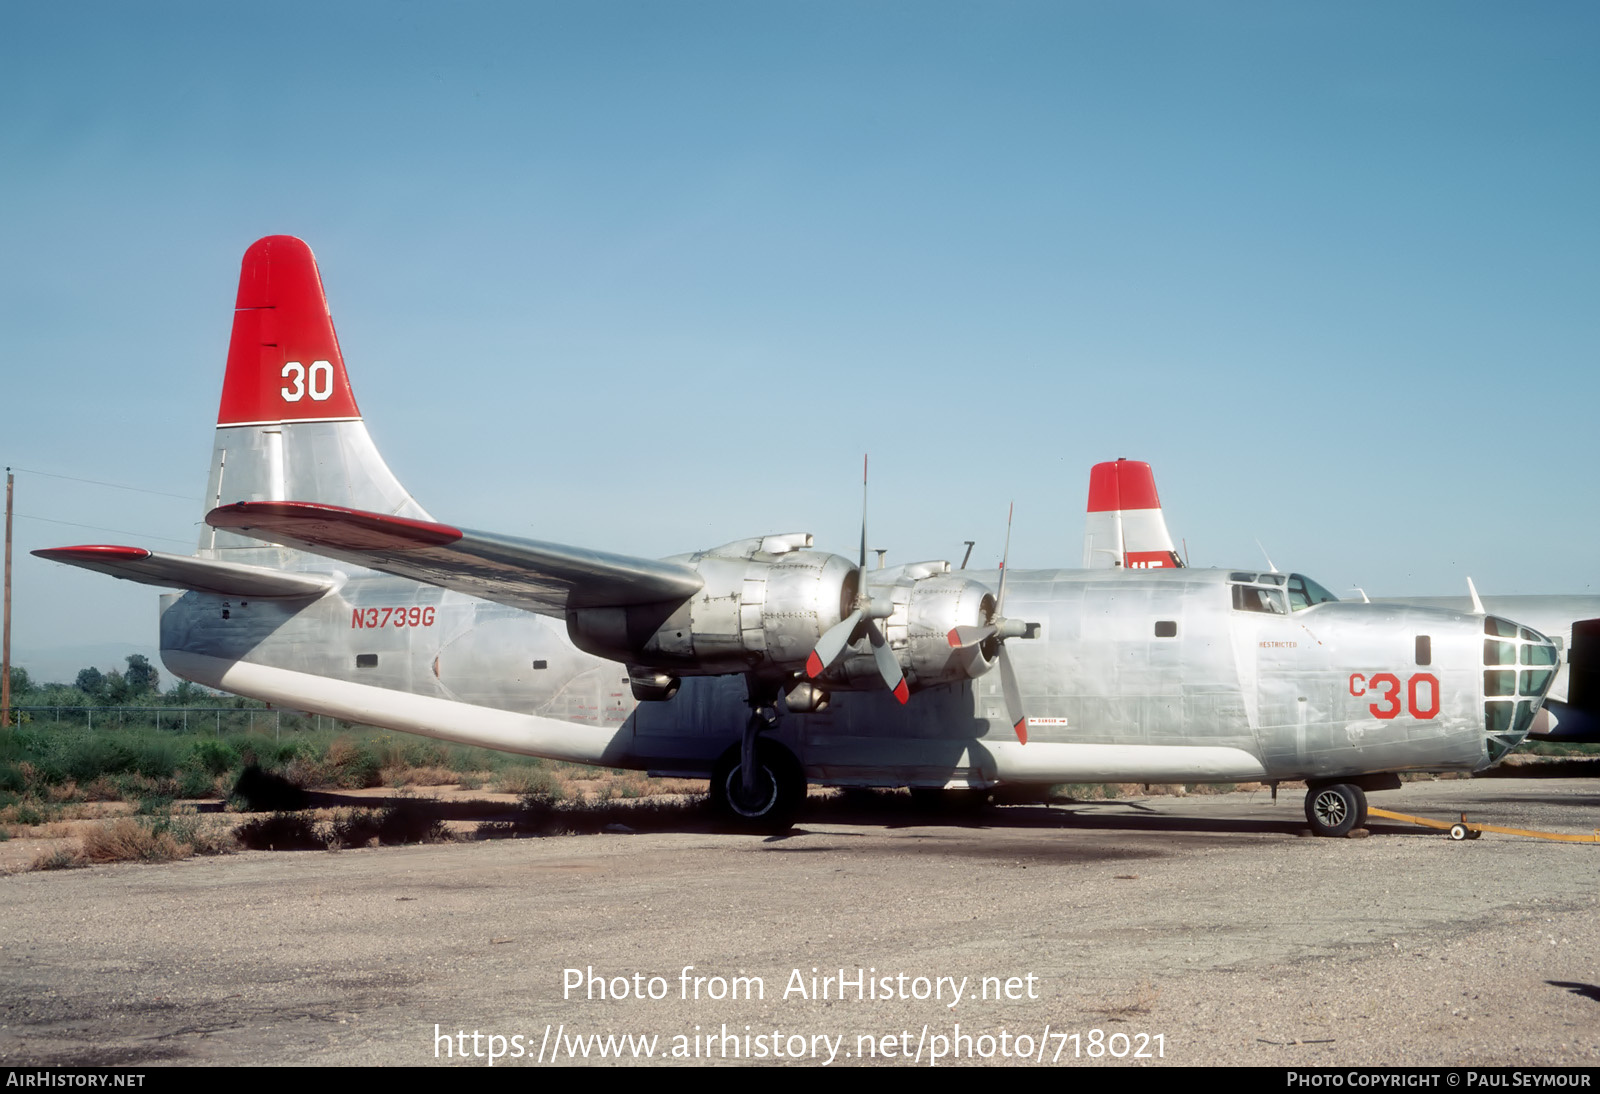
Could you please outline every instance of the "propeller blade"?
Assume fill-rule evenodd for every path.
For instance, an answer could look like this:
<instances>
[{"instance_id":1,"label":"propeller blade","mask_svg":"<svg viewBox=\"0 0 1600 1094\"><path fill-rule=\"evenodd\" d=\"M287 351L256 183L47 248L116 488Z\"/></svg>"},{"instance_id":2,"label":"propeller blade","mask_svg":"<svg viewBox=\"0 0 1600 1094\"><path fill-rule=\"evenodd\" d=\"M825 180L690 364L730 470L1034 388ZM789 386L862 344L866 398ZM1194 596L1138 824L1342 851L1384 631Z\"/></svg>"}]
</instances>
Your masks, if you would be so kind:
<instances>
[{"instance_id":1,"label":"propeller blade","mask_svg":"<svg viewBox=\"0 0 1600 1094\"><path fill-rule=\"evenodd\" d=\"M1001 617L1003 613L1007 575L1009 568L1009 545L1014 507L1014 501L1008 506L1008 521L1006 537L1002 560L995 612L995 617Z\"/></svg>"},{"instance_id":2,"label":"propeller blade","mask_svg":"<svg viewBox=\"0 0 1600 1094\"><path fill-rule=\"evenodd\" d=\"M836 661L846 646L850 643L856 627L861 622L862 611L859 608L822 635L807 661L806 668L807 675L812 678L818 677Z\"/></svg>"},{"instance_id":3,"label":"propeller blade","mask_svg":"<svg viewBox=\"0 0 1600 1094\"><path fill-rule=\"evenodd\" d=\"M876 663L880 674L899 702L903 705L909 701L909 690L897 658L888 644L884 636L875 623L869 620L864 626L871 643Z\"/></svg>"},{"instance_id":4,"label":"propeller blade","mask_svg":"<svg viewBox=\"0 0 1600 1094\"><path fill-rule=\"evenodd\" d=\"M947 635L947 639L951 648L961 648L973 646L985 641L995 633L997 629L992 623L978 626L959 626L952 629Z\"/></svg>"},{"instance_id":5,"label":"propeller blade","mask_svg":"<svg viewBox=\"0 0 1600 1094\"><path fill-rule=\"evenodd\" d=\"M868 455L864 453L863 462L863 507L861 527L861 537L858 570L861 575L862 584L861 588L865 590L865 569L867 549L867 532L868 496L867 492L868 476Z\"/></svg>"},{"instance_id":6,"label":"propeller blade","mask_svg":"<svg viewBox=\"0 0 1600 1094\"><path fill-rule=\"evenodd\" d=\"M807 660L805 673L812 678L820 676L840 657L846 646L859 639L863 632L869 637L878 671L899 702L905 705L909 698L909 689L898 660L874 620L889 617L895 608L891 597L875 605L868 591L866 564L867 549L868 479L868 456L863 456L863 505L860 548L857 572L857 595L855 611L823 634Z\"/></svg>"},{"instance_id":7,"label":"propeller blade","mask_svg":"<svg viewBox=\"0 0 1600 1094\"><path fill-rule=\"evenodd\" d=\"M999 667L1007 712L1020 743L1027 744L1027 722L1023 707L1020 690L1004 644L1002 643L998 652Z\"/></svg>"}]
</instances>

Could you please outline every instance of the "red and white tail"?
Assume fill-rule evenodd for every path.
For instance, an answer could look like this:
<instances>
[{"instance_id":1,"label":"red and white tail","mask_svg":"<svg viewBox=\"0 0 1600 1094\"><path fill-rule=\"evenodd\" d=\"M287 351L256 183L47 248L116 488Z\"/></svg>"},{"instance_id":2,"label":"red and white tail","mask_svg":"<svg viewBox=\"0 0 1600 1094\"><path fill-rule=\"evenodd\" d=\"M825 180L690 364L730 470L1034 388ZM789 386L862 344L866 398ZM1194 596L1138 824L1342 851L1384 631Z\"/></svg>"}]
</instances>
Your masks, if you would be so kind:
<instances>
[{"instance_id":1,"label":"red and white tail","mask_svg":"<svg viewBox=\"0 0 1600 1094\"><path fill-rule=\"evenodd\" d=\"M288 235L260 238L244 254L206 499L208 509L238 501L292 500L311 501L425 520L431 519L394 477L370 439L351 389L315 258L306 243ZM221 558L223 552L282 552L251 539L207 526L201 534L201 554Z\"/></svg>"},{"instance_id":2,"label":"red and white tail","mask_svg":"<svg viewBox=\"0 0 1600 1094\"><path fill-rule=\"evenodd\" d=\"M1164 519L1149 463L1120 459L1113 462L1100 463L1092 467L1085 528L1083 567L1087 569L1120 568L1165 568L1182 566Z\"/></svg>"}]
</instances>

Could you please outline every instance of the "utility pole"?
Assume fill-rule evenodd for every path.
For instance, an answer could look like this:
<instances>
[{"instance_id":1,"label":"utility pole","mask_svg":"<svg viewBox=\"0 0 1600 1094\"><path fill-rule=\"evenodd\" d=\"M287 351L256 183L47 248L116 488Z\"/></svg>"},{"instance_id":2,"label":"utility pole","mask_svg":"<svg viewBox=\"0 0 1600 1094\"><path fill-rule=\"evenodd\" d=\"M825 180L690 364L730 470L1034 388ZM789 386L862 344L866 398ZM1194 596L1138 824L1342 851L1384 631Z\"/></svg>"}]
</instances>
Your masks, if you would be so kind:
<instances>
[{"instance_id":1,"label":"utility pole","mask_svg":"<svg viewBox=\"0 0 1600 1094\"><path fill-rule=\"evenodd\" d=\"M6 472L6 500L5 523L3 616L3 647L0 651L0 727L9 727L11 720L10 670L11 663L12 550L13 496L14 473L8 466Z\"/></svg>"}]
</instances>

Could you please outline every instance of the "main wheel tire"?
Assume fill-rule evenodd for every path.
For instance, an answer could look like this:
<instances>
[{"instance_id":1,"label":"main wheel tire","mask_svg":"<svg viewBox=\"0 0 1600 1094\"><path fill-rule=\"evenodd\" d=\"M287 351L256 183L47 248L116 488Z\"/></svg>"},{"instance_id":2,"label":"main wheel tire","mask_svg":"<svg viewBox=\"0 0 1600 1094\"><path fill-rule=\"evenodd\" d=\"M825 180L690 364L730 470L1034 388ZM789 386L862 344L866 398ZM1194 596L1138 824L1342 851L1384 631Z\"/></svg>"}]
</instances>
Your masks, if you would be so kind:
<instances>
[{"instance_id":1,"label":"main wheel tire","mask_svg":"<svg viewBox=\"0 0 1600 1094\"><path fill-rule=\"evenodd\" d=\"M1469 838L1469 831L1465 825L1458 823L1451 826L1449 830L1449 838L1456 841L1463 841Z\"/></svg>"},{"instance_id":2,"label":"main wheel tire","mask_svg":"<svg viewBox=\"0 0 1600 1094\"><path fill-rule=\"evenodd\" d=\"M1321 785L1309 788L1305 800L1305 811L1308 822L1316 835L1327 837L1343 837L1356 828L1363 826L1367 817L1367 805L1364 791L1360 787L1350 784L1337 783Z\"/></svg>"},{"instance_id":3,"label":"main wheel tire","mask_svg":"<svg viewBox=\"0 0 1600 1094\"><path fill-rule=\"evenodd\" d=\"M712 805L725 822L742 831L783 832L791 827L805 800L807 787L800 764L785 747L769 741L758 741L756 749L756 776L753 794L747 795L744 788L740 745L735 744L724 753L714 768L710 786Z\"/></svg>"}]
</instances>

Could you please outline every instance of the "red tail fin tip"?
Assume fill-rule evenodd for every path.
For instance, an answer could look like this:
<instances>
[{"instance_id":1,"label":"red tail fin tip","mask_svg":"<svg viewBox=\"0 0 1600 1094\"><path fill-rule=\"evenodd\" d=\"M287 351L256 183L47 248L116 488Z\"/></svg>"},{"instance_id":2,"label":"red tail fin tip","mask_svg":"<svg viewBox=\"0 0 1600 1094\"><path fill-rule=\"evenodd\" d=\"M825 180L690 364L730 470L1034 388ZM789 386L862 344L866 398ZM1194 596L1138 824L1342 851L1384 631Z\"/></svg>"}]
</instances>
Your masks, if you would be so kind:
<instances>
[{"instance_id":1,"label":"red tail fin tip","mask_svg":"<svg viewBox=\"0 0 1600 1094\"><path fill-rule=\"evenodd\" d=\"M280 422L359 419L360 415L351 390L315 258L307 244L292 236L270 236L259 240L246 251L242 265L226 371L218 419L219 427Z\"/></svg>"},{"instance_id":2,"label":"red tail fin tip","mask_svg":"<svg viewBox=\"0 0 1600 1094\"><path fill-rule=\"evenodd\" d=\"M1094 512L1159 509L1160 505L1151 468L1147 462L1120 459L1116 461L1096 464L1092 469L1087 511Z\"/></svg>"}]
</instances>

